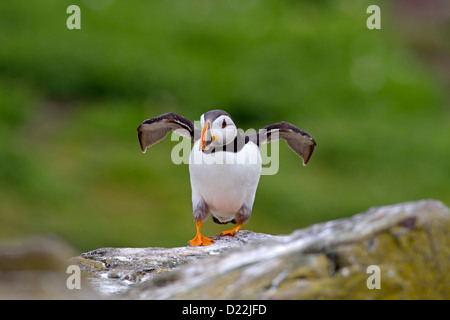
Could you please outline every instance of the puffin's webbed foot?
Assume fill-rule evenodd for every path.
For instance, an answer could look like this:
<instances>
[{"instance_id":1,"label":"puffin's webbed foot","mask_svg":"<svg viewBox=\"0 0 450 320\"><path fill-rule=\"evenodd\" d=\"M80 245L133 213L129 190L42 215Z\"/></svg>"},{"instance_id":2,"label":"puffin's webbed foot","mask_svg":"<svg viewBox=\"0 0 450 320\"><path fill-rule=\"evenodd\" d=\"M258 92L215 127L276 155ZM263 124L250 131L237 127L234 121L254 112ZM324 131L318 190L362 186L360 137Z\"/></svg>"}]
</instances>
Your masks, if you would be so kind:
<instances>
[{"instance_id":1,"label":"puffin's webbed foot","mask_svg":"<svg viewBox=\"0 0 450 320\"><path fill-rule=\"evenodd\" d=\"M210 245L214 243L214 240L201 235L202 234L197 234L193 239L188 242L189 245L196 246L206 246Z\"/></svg>"},{"instance_id":2,"label":"puffin's webbed foot","mask_svg":"<svg viewBox=\"0 0 450 320\"><path fill-rule=\"evenodd\" d=\"M234 229L230 230L227 230L222 232L216 235L219 236L229 236L233 237L236 233L237 231Z\"/></svg>"},{"instance_id":3,"label":"puffin's webbed foot","mask_svg":"<svg viewBox=\"0 0 450 320\"><path fill-rule=\"evenodd\" d=\"M235 235L241 228L243 224L244 223L238 222L236 225L236 227L234 229L221 232L222 233L216 234L219 236L235 236Z\"/></svg>"},{"instance_id":4,"label":"puffin's webbed foot","mask_svg":"<svg viewBox=\"0 0 450 320\"><path fill-rule=\"evenodd\" d=\"M214 243L214 240L203 236L200 231L201 229L202 222L200 221L196 221L196 225L197 233L195 237L187 243L189 244L187 245L200 246L206 246L210 245Z\"/></svg>"}]
</instances>

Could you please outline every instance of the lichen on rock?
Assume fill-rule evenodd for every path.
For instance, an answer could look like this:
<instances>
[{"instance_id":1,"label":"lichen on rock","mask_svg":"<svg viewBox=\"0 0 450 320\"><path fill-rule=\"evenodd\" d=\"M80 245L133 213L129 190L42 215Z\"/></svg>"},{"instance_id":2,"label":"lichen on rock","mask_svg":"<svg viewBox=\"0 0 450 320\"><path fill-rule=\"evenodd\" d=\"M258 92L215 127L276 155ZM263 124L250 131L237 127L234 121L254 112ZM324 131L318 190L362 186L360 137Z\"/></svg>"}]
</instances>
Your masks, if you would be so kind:
<instances>
[{"instance_id":1,"label":"lichen on rock","mask_svg":"<svg viewBox=\"0 0 450 320\"><path fill-rule=\"evenodd\" d=\"M440 202L431 199L373 208L366 212L347 218L317 224L284 236L273 236L242 230L234 237L217 238L213 245L206 247L156 248L107 248L91 251L72 259L90 274L88 279L96 290L109 297L128 299L446 299L450 298L450 210ZM367 284L369 277L368 266L379 266L380 289L370 289Z\"/></svg>"}]
</instances>

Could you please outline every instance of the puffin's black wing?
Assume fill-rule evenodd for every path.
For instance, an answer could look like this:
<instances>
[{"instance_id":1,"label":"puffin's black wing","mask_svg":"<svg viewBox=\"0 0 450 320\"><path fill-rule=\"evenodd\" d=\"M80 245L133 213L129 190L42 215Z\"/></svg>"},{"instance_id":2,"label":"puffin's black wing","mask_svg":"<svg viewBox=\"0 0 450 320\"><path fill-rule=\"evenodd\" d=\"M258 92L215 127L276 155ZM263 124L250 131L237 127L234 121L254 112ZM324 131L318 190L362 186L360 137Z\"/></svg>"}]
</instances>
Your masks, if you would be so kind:
<instances>
[{"instance_id":1,"label":"puffin's black wing","mask_svg":"<svg viewBox=\"0 0 450 320\"><path fill-rule=\"evenodd\" d=\"M256 139L258 145L268 143L283 138L285 139L289 147L303 159L303 165L307 164L312 154L316 144L312 136L308 133L287 122L283 121L283 122L272 124L265 127L255 134L249 137L250 141Z\"/></svg>"},{"instance_id":2,"label":"puffin's black wing","mask_svg":"<svg viewBox=\"0 0 450 320\"><path fill-rule=\"evenodd\" d=\"M138 136L142 152L145 153L147 148L155 144L165 138L170 131L172 131L185 137L189 138L194 142L198 135L198 131L192 122L180 115L170 112L154 118L148 119L142 122L137 129Z\"/></svg>"}]
</instances>

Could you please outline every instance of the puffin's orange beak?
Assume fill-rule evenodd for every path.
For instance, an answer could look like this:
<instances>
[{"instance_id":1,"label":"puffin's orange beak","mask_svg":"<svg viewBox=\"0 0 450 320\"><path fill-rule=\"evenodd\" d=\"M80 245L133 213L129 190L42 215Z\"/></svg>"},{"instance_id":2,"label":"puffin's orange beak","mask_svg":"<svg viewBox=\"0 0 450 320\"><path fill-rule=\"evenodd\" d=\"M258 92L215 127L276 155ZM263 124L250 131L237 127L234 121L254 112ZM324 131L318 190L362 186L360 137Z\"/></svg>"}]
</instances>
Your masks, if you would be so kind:
<instances>
[{"instance_id":1,"label":"puffin's orange beak","mask_svg":"<svg viewBox=\"0 0 450 320\"><path fill-rule=\"evenodd\" d=\"M203 151L207 149L206 143L207 135L207 131L211 126L211 122L208 120L205 125L202 131L202 133L200 142L199 146L199 150Z\"/></svg>"}]
</instances>

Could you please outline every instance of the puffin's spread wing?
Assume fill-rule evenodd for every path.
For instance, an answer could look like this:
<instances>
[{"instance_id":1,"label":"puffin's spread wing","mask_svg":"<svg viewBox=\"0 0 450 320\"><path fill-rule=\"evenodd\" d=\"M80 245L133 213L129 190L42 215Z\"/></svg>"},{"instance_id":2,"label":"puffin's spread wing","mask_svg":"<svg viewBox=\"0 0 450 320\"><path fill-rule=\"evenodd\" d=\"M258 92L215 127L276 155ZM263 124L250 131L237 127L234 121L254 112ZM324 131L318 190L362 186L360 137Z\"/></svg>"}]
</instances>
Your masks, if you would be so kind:
<instances>
[{"instance_id":1,"label":"puffin's spread wing","mask_svg":"<svg viewBox=\"0 0 450 320\"><path fill-rule=\"evenodd\" d=\"M283 138L285 139L289 147L303 159L303 165L307 164L311 156L316 145L316 143L313 138L310 134L287 122L283 122L272 124L267 126L262 129L257 133L258 137L258 142L262 144L271 142Z\"/></svg>"},{"instance_id":2,"label":"puffin's spread wing","mask_svg":"<svg viewBox=\"0 0 450 320\"><path fill-rule=\"evenodd\" d=\"M172 131L182 136L190 138L194 142L195 137L198 136L197 130L192 122L180 115L170 112L154 118L148 119L142 122L137 129L140 145L142 150L145 154L147 148L155 144L165 138L170 131Z\"/></svg>"}]
</instances>

